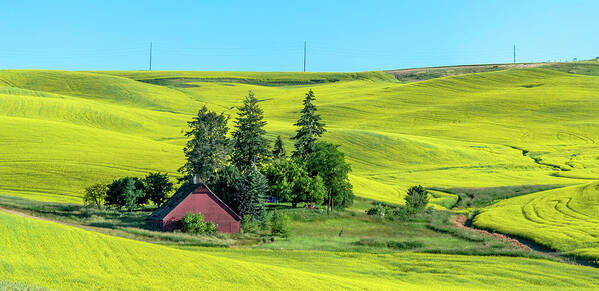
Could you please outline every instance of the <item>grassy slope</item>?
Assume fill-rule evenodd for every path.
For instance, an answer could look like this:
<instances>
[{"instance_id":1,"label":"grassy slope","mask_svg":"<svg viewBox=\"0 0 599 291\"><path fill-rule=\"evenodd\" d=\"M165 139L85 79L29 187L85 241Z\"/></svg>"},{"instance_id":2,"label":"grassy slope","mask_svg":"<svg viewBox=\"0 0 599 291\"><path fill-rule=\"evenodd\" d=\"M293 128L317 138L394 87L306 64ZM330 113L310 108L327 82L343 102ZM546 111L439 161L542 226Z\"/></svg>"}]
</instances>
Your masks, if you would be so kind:
<instances>
[{"instance_id":1,"label":"grassy slope","mask_svg":"<svg viewBox=\"0 0 599 291\"><path fill-rule=\"evenodd\" d=\"M140 289L188 289L192 288L221 289L280 289L292 285L304 289L310 289L327 284L333 288L344 288L356 289L368 287L388 288L389 285L367 280L361 281L348 279L337 276L312 274L299 271L292 272L287 268L220 258L202 253L195 253L134 241L113 237L47 222L36 221L0 213L0 245L2 249L12 251L0 253L0 277L4 280L35 284L41 286L64 289L86 289L92 286L114 289L129 289L133 284ZM397 282L397 286L402 286L401 282Z\"/></svg>"},{"instance_id":2,"label":"grassy slope","mask_svg":"<svg viewBox=\"0 0 599 291\"><path fill-rule=\"evenodd\" d=\"M346 73L141 72L0 71L0 138L11 141L2 145L0 190L3 194L23 196L44 200L77 202L85 185L125 175L140 175L152 169L174 173L183 160L181 148L184 142L181 134L186 122L202 104L235 115L234 107L251 88L262 101L270 136L281 135L289 137L294 133L293 121L297 118L303 95L309 87L316 91L318 107L330 130L323 138L341 145L353 166L352 180L358 195L390 202L401 202L400 194L410 185L417 184L433 187L481 187L532 184L573 184L582 182L581 178L597 178L599 150L593 148L599 132L597 125L599 77L578 75L537 68L461 75L408 84L397 83L392 76L379 72ZM545 164L556 164L571 171L556 171L552 167L536 164L532 157ZM171 86L157 86L145 82L168 78ZM284 85L290 83L314 83L307 85ZM521 149L528 150L528 156L523 156Z\"/></svg>"},{"instance_id":3,"label":"grassy slope","mask_svg":"<svg viewBox=\"0 0 599 291\"><path fill-rule=\"evenodd\" d=\"M599 279L599 272L594 268L572 266L543 260L498 258L490 262L486 257L414 254L390 255L375 255L327 252L304 252L282 251L274 257L271 251L247 250L202 249L195 251L181 250L113 237L53 223L32 220L0 213L0 249L11 251L0 252L0 278L5 281L14 281L57 289L88 289L92 286L113 289L128 289L134 284L139 289L196 289L201 287L208 289L287 289L291 286L296 289L387 289L396 288L420 290L458 288L462 289L495 288L533 289L544 288L592 288L595 281ZM267 261L269 265L261 263Z\"/></svg>"},{"instance_id":4,"label":"grassy slope","mask_svg":"<svg viewBox=\"0 0 599 291\"><path fill-rule=\"evenodd\" d=\"M320 111L330 127L325 139L341 144L354 168L352 178L358 195L393 202L401 201L399 194L411 184L439 187L482 187L529 184L572 184L599 177L597 139L599 77L578 75L544 69L528 69L464 75L402 85L383 73L329 74L194 72L112 72L95 73L42 71L0 71L0 187L0 193L51 201L80 202L81 191L86 185L124 175L142 175L151 169L174 173L183 160L181 130L200 105L207 104L213 109L234 113L232 108L251 88L262 101L271 138L278 134L289 137L294 131L292 124L297 117L303 95L309 87L316 91ZM29 221L0 214L1 250L10 246L14 251L0 253L1 280L39 283L38 274L43 274L44 286L76 288L98 282L117 288L129 280L155 286L173 286L161 278L177 277L176 285L205 280L207 287L260 287L265 281L269 288L284 287L278 278L288 278L298 286L367 287L380 289L394 287L405 282L485 288L523 288L589 286L597 281L596 270L527 259L409 254L383 255L293 252L272 256L266 250L247 251L247 259L228 260L109 237L46 223ZM589 255L597 254L596 245L588 244L568 251ZM143 271L164 267L172 273L159 277L148 277ZM242 261L263 255L278 268ZM154 85L134 80L153 80L171 77L171 87ZM364 271L356 281L343 280L350 268ZM317 260L311 256L324 257L321 269L300 261ZM261 270L257 282L247 277L250 270ZM532 158L541 163L558 165L567 171L561 171L535 163ZM569 225L570 231L579 232L586 223ZM200 278L194 268L206 269L209 276ZM530 231L559 228L545 224ZM588 222L597 218L598 213L586 213ZM319 275L298 272L322 272L330 270L329 274ZM219 276L231 272L245 277ZM384 266L385 274L372 273ZM295 82L311 85L286 85ZM289 270L288 264L301 271ZM519 149L527 149L527 157ZM103 249L101 253L89 249Z\"/></svg>"},{"instance_id":5,"label":"grassy slope","mask_svg":"<svg viewBox=\"0 0 599 291\"><path fill-rule=\"evenodd\" d=\"M599 261L599 182L585 185L550 190L517 197L502 201L486 208L475 219L474 224L481 227L492 228L507 233L529 238L539 243L564 252L587 256Z\"/></svg>"},{"instance_id":6,"label":"grassy slope","mask_svg":"<svg viewBox=\"0 0 599 291\"><path fill-rule=\"evenodd\" d=\"M505 257L492 257L441 255L406 253L375 255L348 253L339 253L304 251L285 251L277 252L265 250L251 250L235 249L229 250L215 249L212 253L227 257L252 262L268 261L274 266L291 266L299 270L316 273L324 270L328 273L355 278L368 278L374 274L382 281L387 280L407 282L445 290L440 286L432 286L447 284L453 287L446 289L459 289L478 288L488 290L499 289L516 290L553 289L567 289L576 286L584 286L588 281L593 289L596 283L597 270L588 267L584 268L561 264L550 263L544 260L520 259ZM570 269L576 273L576 277L571 277ZM580 274L573 270L581 270Z\"/></svg>"},{"instance_id":7,"label":"grassy slope","mask_svg":"<svg viewBox=\"0 0 599 291\"><path fill-rule=\"evenodd\" d=\"M401 192L410 184L420 183L430 186L491 186L550 183L561 184L576 183L580 180L558 178L549 175L561 175L571 177L595 177L596 165L593 161L598 155L593 149L594 140L599 132L596 126L596 96L599 92L598 77L574 75L543 69L525 69L457 76L404 85L379 78L372 80L353 80L311 86L316 92L320 109L328 123L330 131L325 138L342 145L354 167L353 181L360 195L396 203ZM308 86L269 87L235 83L201 82L189 82L200 87L178 89L225 111L251 88L262 99L271 132L288 136L293 133L292 122L297 116L300 99ZM505 145L527 150L544 162L560 164L567 168L577 167L574 171L556 173L552 168L535 164L532 158L523 156L521 151ZM137 73L128 72L127 77L140 80L162 76L166 72L146 72ZM211 74L202 72L186 72L188 78ZM227 73L232 77L244 73Z\"/></svg>"}]
</instances>

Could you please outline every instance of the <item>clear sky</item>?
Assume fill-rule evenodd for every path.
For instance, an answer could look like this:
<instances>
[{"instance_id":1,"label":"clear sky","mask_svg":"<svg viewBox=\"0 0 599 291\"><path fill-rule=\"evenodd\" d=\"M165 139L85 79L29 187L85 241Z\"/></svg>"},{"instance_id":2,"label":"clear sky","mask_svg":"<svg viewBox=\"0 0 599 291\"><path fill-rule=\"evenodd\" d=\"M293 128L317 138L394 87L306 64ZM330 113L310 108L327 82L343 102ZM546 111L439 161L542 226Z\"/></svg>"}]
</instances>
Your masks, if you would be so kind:
<instances>
[{"instance_id":1,"label":"clear sky","mask_svg":"<svg viewBox=\"0 0 599 291\"><path fill-rule=\"evenodd\" d=\"M307 71L360 71L446 65L512 62L512 50L515 43L517 62L524 62L599 58L599 1L570 0L566 1L490 1L486 0L470 1L349 1L217 1L110 1L22 1L2 1L0 8L0 69L127 70L144 70L148 68L149 46L153 41L153 70L170 70L301 71L303 64L303 43L307 40Z\"/></svg>"}]
</instances>

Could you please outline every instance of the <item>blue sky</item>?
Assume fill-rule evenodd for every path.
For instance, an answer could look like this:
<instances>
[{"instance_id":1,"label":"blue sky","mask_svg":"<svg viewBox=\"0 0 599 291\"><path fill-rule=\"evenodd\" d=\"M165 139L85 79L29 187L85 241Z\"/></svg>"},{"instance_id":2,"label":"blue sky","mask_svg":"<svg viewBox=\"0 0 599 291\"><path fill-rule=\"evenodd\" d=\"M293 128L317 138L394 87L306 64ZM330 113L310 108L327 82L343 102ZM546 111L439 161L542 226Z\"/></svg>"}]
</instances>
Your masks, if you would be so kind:
<instances>
[{"instance_id":1,"label":"blue sky","mask_svg":"<svg viewBox=\"0 0 599 291\"><path fill-rule=\"evenodd\" d=\"M307 39L308 54L307 71L359 71L447 65L512 62L512 46L516 44L518 62L588 59L599 56L599 16L599 1L383 1L128 1L23 1L3 1L0 16L0 69L127 70L143 70L148 68L149 43L153 42L153 70L170 70L298 71L302 69L303 43Z\"/></svg>"}]
</instances>

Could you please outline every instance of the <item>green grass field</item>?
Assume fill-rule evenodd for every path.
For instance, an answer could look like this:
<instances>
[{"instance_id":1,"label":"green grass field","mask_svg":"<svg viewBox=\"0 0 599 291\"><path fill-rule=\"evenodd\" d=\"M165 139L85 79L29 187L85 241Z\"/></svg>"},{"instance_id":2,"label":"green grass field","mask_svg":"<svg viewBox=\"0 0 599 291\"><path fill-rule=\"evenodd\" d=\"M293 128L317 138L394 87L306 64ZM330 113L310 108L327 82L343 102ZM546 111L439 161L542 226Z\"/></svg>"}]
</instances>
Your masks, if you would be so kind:
<instances>
[{"instance_id":1,"label":"green grass field","mask_svg":"<svg viewBox=\"0 0 599 291\"><path fill-rule=\"evenodd\" d=\"M124 176L142 176L153 170L175 175L183 163L184 127L202 105L235 116L235 107L251 89L264 109L269 138L292 136L305 91L313 89L328 132L323 138L341 146L353 168L351 179L357 196L393 203L403 203L402 195L409 186L417 184L436 189L541 189L547 185L567 187L509 198L486 207L475 219L475 225L528 238L568 254L599 259L599 220L597 180L599 176L599 61L522 68L493 69L406 83L385 72L340 73L180 72L141 72L127 71L75 72L32 70L0 70L0 194L50 202L80 203L84 187ZM283 289L292 284L302 289L448 289L579 289L596 287L599 277L597 269L528 258L430 254L414 252L376 253L362 252L367 246L354 244L369 234L382 232L384 241L407 235L426 242L420 251L451 250L466 243L473 249L486 242L465 242L450 235L429 239L436 233L420 224L404 227L383 223L376 225L345 216L323 221L293 221L292 231L297 236L263 245L261 249L235 249L175 248L117 238L66 226L0 214L0 250L0 269L0 281L7 286L13 283L57 289L80 289L95 285L124 290L132 280L142 289L187 288L200 284L210 289ZM456 195L432 191L433 207L446 210L459 200ZM522 193L488 193L470 198L473 205L484 205ZM340 228L349 225L344 238L335 237ZM155 269L165 269L165 273L157 275ZM286 139L289 152L293 143Z\"/></svg>"},{"instance_id":2,"label":"green grass field","mask_svg":"<svg viewBox=\"0 0 599 291\"><path fill-rule=\"evenodd\" d=\"M505 233L513 234L531 239L541 244L566 253L589 257L599 262L599 183L589 184L545 191L513 198L499 202L484 209L475 219L474 224L480 227L495 229Z\"/></svg>"},{"instance_id":3,"label":"green grass field","mask_svg":"<svg viewBox=\"0 0 599 291\"><path fill-rule=\"evenodd\" d=\"M234 108L251 89L262 102L270 136L292 136L304 93L310 88L315 91L318 105L329 130L324 139L341 144L354 169L351 178L358 195L389 202L401 202L401 195L409 185L420 184L429 187L483 187L546 184L578 184L586 179L599 177L597 158L599 153L594 144L599 134L597 123L598 76L573 74L545 68L528 68L459 75L406 84L398 82L393 76L380 72L348 73L141 72L105 72L19 71L10 70L0 71L0 103L1 149L0 190L3 194L49 201L79 202L82 190L87 185L126 175L141 175L154 169L174 174L183 161L182 147L184 140L181 132L196 110L205 103L213 109L235 115Z\"/></svg>"},{"instance_id":4,"label":"green grass field","mask_svg":"<svg viewBox=\"0 0 599 291\"><path fill-rule=\"evenodd\" d=\"M0 278L6 282L20 282L19 286L32 285L54 289L88 289L97 286L106 289L127 289L134 285L138 289L162 290L167 289L255 290L270 289L288 289L290 285L298 289L362 289L383 290L387 289L424 290L455 289L563 289L592 289L599 278L599 270L588 267L581 267L537 259L499 257L491 260L487 257L421 254L362 254L342 252L282 251L254 250L243 249L235 250L196 248L184 250L118 238L53 223L34 220L0 213L0 249L9 251L0 251Z\"/></svg>"}]
</instances>

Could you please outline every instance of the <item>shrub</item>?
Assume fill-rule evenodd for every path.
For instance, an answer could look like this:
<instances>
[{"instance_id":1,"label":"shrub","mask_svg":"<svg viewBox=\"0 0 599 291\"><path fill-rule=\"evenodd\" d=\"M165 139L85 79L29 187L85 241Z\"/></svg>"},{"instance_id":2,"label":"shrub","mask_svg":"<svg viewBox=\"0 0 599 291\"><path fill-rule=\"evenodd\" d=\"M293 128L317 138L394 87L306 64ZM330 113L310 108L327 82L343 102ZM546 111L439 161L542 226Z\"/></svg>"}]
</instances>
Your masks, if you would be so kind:
<instances>
[{"instance_id":1,"label":"shrub","mask_svg":"<svg viewBox=\"0 0 599 291\"><path fill-rule=\"evenodd\" d=\"M397 241L389 240L391 241L387 241L387 247L394 249L404 250L411 249L420 248L424 247L424 243L420 241Z\"/></svg>"},{"instance_id":2,"label":"shrub","mask_svg":"<svg viewBox=\"0 0 599 291\"><path fill-rule=\"evenodd\" d=\"M288 237L289 236L290 220L288 216L282 213L276 212L275 212L271 218L271 234L274 236Z\"/></svg>"},{"instance_id":3,"label":"shrub","mask_svg":"<svg viewBox=\"0 0 599 291\"><path fill-rule=\"evenodd\" d=\"M207 222L205 225L205 233L208 234L215 234L217 231L216 225L212 222Z\"/></svg>"},{"instance_id":4,"label":"shrub","mask_svg":"<svg viewBox=\"0 0 599 291\"><path fill-rule=\"evenodd\" d=\"M424 210L429 201L428 192L420 185L416 186L413 186L408 189L407 194L405 198L406 205L408 212L412 214L416 214Z\"/></svg>"},{"instance_id":5,"label":"shrub","mask_svg":"<svg viewBox=\"0 0 599 291\"><path fill-rule=\"evenodd\" d=\"M401 221L406 221L410 219L411 218L411 214L408 210L406 206L401 205L392 210L391 215L393 218L394 219Z\"/></svg>"},{"instance_id":6,"label":"shrub","mask_svg":"<svg viewBox=\"0 0 599 291\"><path fill-rule=\"evenodd\" d=\"M204 218L202 214L200 213L195 214L192 212L188 212L182 219L182 221L183 231L190 234L200 234L204 233L206 229L206 225L204 222Z\"/></svg>"},{"instance_id":7,"label":"shrub","mask_svg":"<svg viewBox=\"0 0 599 291\"><path fill-rule=\"evenodd\" d=\"M256 233L258 228L257 224L253 221L251 216L247 215L248 216L244 216L241 223L241 232L244 233Z\"/></svg>"},{"instance_id":8,"label":"shrub","mask_svg":"<svg viewBox=\"0 0 599 291\"><path fill-rule=\"evenodd\" d=\"M367 210L366 213L368 215L374 215L384 217L390 215L392 211L392 207L384 203L376 202L375 204L374 202L374 207Z\"/></svg>"},{"instance_id":9,"label":"shrub","mask_svg":"<svg viewBox=\"0 0 599 291\"><path fill-rule=\"evenodd\" d=\"M360 245L381 248L387 248L401 250L406 250L411 249L420 248L424 247L424 243L420 241L413 241L409 240L405 241L383 240L372 238L363 238L354 244Z\"/></svg>"}]
</instances>

